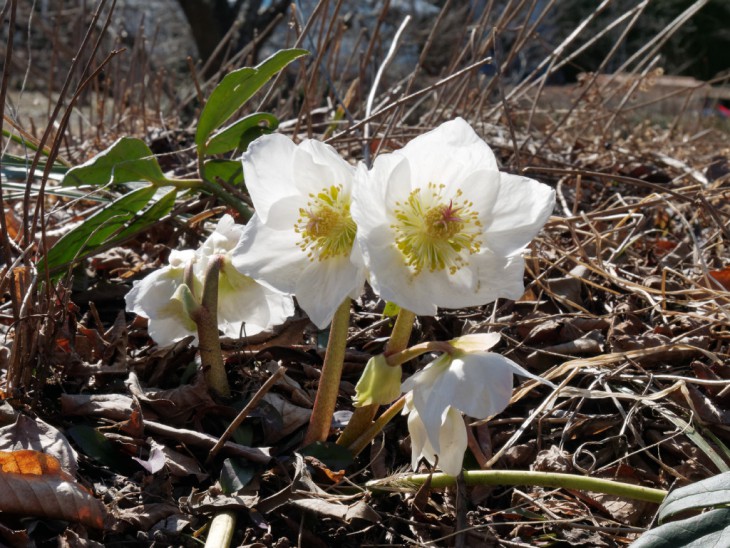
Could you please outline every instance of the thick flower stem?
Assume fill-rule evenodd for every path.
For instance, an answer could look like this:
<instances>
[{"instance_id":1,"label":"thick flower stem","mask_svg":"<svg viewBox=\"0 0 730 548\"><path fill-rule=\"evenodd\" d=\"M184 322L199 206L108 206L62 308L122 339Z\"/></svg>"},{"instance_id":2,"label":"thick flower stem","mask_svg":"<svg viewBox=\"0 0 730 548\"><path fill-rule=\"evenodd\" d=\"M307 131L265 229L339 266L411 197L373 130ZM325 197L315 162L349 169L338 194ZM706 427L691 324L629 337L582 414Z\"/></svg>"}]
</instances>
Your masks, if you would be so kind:
<instances>
[{"instance_id":1,"label":"thick flower stem","mask_svg":"<svg viewBox=\"0 0 730 548\"><path fill-rule=\"evenodd\" d=\"M325 441L328 436L339 390L344 360L349 324L351 300L348 296L336 311L331 324L328 344L313 410L303 444L307 445L319 441Z\"/></svg>"},{"instance_id":2,"label":"thick flower stem","mask_svg":"<svg viewBox=\"0 0 730 548\"><path fill-rule=\"evenodd\" d=\"M389 340L385 348L384 354L387 356L403 351L407 348L413 326L416 316L414 313L404 309L401 309L398 315Z\"/></svg>"},{"instance_id":3,"label":"thick flower stem","mask_svg":"<svg viewBox=\"0 0 730 548\"><path fill-rule=\"evenodd\" d=\"M353 449L353 444L367 432L373 425L373 419L378 409L378 405L375 404L356 408L350 420L337 441L337 444L348 448ZM404 309L401 309L398 315L389 340L385 348L384 354L388 356L402 352L407 347L416 316L414 313ZM372 437L378 433L376 431Z\"/></svg>"},{"instance_id":4,"label":"thick flower stem","mask_svg":"<svg viewBox=\"0 0 730 548\"><path fill-rule=\"evenodd\" d=\"M432 341L416 345L395 354L389 354L387 358L387 364L394 367L400 365L401 365L426 353L433 352L440 352L448 354L454 354L457 350L447 342L437 341Z\"/></svg>"},{"instance_id":5,"label":"thick flower stem","mask_svg":"<svg viewBox=\"0 0 730 548\"><path fill-rule=\"evenodd\" d=\"M227 548L230 544L235 531L236 519L236 512L224 510L216 514L211 522L209 531L204 548Z\"/></svg>"},{"instance_id":6,"label":"thick flower stem","mask_svg":"<svg viewBox=\"0 0 730 548\"><path fill-rule=\"evenodd\" d=\"M476 471L465 471L463 475L466 486L481 485L527 485L580 490L597 492L656 503L661 503L667 495L667 491L609 480L591 477L559 473L528 471L480 470ZM429 479L431 488L436 489L455 485L458 478L442 473L434 474L418 474L402 475L366 483L366 487L372 491L391 492L415 490Z\"/></svg>"},{"instance_id":7,"label":"thick flower stem","mask_svg":"<svg viewBox=\"0 0 730 548\"><path fill-rule=\"evenodd\" d=\"M221 350L217 316L218 292L218 283L221 264L221 257L214 257L210 262L204 276L202 297L200 306L193 312L192 317L197 326L199 342L199 351L208 386L225 398L230 396L230 391Z\"/></svg>"},{"instance_id":8,"label":"thick flower stem","mask_svg":"<svg viewBox=\"0 0 730 548\"><path fill-rule=\"evenodd\" d=\"M383 413L353 442L349 446L350 451L352 452L353 456L357 456L360 452L366 448L375 437L403 408L406 400L406 396L402 396L397 400Z\"/></svg>"}]
</instances>

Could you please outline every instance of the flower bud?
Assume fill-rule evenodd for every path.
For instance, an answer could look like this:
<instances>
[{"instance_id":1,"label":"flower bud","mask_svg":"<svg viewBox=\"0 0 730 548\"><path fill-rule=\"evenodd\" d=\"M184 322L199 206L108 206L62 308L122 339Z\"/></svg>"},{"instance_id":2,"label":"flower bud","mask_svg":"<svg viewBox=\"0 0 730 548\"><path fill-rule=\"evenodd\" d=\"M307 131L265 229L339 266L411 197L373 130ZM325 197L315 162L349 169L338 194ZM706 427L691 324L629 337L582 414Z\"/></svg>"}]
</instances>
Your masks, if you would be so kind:
<instances>
[{"instance_id":1,"label":"flower bud","mask_svg":"<svg viewBox=\"0 0 730 548\"><path fill-rule=\"evenodd\" d=\"M384 405L390 403L399 397L401 393L401 384L402 368L398 366L392 366L388 365L386 358L382 353L369 360L356 387L356 393L354 400L355 408L375 404Z\"/></svg>"}]
</instances>

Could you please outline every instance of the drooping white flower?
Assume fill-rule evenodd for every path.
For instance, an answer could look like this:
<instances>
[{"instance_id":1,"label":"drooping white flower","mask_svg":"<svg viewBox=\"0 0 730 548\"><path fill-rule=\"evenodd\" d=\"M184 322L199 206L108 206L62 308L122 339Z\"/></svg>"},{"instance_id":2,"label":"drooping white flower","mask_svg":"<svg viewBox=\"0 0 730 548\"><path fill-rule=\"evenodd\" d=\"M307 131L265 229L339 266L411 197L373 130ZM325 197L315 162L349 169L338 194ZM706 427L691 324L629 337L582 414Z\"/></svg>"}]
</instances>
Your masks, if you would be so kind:
<instances>
[{"instance_id":1,"label":"drooping white flower","mask_svg":"<svg viewBox=\"0 0 730 548\"><path fill-rule=\"evenodd\" d=\"M435 449L428 435L426 426L413 405L413 398L410 393L406 398L404 412L408 413L408 429L411 436L412 456L412 469L417 470L420 459L425 459L434 466L437 461L439 467L448 474L455 476L461 471L464 454L468 445L466 428L461 413L452 406L447 406L442 415L436 444L439 449Z\"/></svg>"},{"instance_id":2,"label":"drooping white flower","mask_svg":"<svg viewBox=\"0 0 730 548\"><path fill-rule=\"evenodd\" d=\"M356 226L350 213L351 196L354 168L341 158L333 148L315 140L304 140L298 146L281 134L262 136L251 144L242 159L246 184L257 213L248 223L233 256L233 265L241 272L274 289L295 295L301 307L318 327L323 328L331 322L334 312L347 296L358 297L364 283L365 273L355 241Z\"/></svg>"},{"instance_id":3,"label":"drooping white flower","mask_svg":"<svg viewBox=\"0 0 730 548\"><path fill-rule=\"evenodd\" d=\"M231 264L231 252L238 241L243 227L235 223L230 215L224 215L214 230L198 250L173 250L170 255L169 265L157 270L136 283L125 298L127 311L149 318L148 333L159 346L167 346L189 335L197 336L197 326L190 317L180 296L186 268L190 265L193 273L190 291L199 301L202 291L202 280L209 262L217 256L222 258L219 281L218 307L217 311L219 328L227 337L238 338L243 331L247 335L254 335L282 323L295 312L291 296L274 291L239 273Z\"/></svg>"},{"instance_id":4,"label":"drooping white flower","mask_svg":"<svg viewBox=\"0 0 730 548\"><path fill-rule=\"evenodd\" d=\"M186 265L196 262L196 254L194 250L174 250L170 252L169 265L156 270L141 280L135 281L132 288L125 296L126 311L148 318L148 335L161 346L167 346L187 336L196 334L196 324L185 311L183 304L179 299L173 298L183 282ZM200 287L193 289L199 293Z\"/></svg>"},{"instance_id":5,"label":"drooping white flower","mask_svg":"<svg viewBox=\"0 0 730 548\"><path fill-rule=\"evenodd\" d=\"M512 392L513 373L546 382L507 358L495 353L487 352L500 338L495 334L466 336L449 342L457 350L451 354L444 354L403 382L402 387L403 392L409 392L405 412L409 413L408 424L412 439L412 459L414 468L422 457L434 465L438 455L438 466L447 474L456 475L460 472L463 456L467 446L466 428L459 412L477 419L484 419L501 412L508 406Z\"/></svg>"},{"instance_id":6,"label":"drooping white flower","mask_svg":"<svg viewBox=\"0 0 730 548\"><path fill-rule=\"evenodd\" d=\"M361 166L357 171L352 210L358 229L357 235L369 274L371 284L381 297L417 314L434 316L438 307L455 308L484 304L501 297L515 299L522 295L524 262L521 253L546 221L553 209L556 194L547 186L527 178L500 172L494 155L488 146L463 119L458 118L410 141L403 149L377 157L370 172Z\"/></svg>"}]
</instances>

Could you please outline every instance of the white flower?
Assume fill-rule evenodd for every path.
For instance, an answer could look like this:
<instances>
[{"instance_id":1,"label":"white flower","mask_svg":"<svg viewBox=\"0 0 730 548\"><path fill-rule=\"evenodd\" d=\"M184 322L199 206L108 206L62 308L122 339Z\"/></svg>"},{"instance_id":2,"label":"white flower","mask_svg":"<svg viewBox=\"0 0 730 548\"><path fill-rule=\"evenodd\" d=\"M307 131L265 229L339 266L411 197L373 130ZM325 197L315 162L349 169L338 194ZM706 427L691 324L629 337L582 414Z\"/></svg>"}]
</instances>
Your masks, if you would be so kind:
<instances>
[{"instance_id":1,"label":"white flower","mask_svg":"<svg viewBox=\"0 0 730 548\"><path fill-rule=\"evenodd\" d=\"M357 171L352 210L358 229L357 236L370 277L371 284L381 297L417 314L435 315L438 307L455 308L484 304L501 297L515 299L522 295L524 262L521 253L547 220L554 207L554 191L547 186L527 178L500 172L493 152L463 119L458 118L410 141L402 150L378 156L370 173L361 166Z\"/></svg>"},{"instance_id":2,"label":"white flower","mask_svg":"<svg viewBox=\"0 0 730 548\"><path fill-rule=\"evenodd\" d=\"M366 274L355 241L356 226L350 214L351 193L354 170L332 147L313 140L305 140L297 146L284 135L274 134L261 137L252 143L243 158L245 181L257 213L246 225L242 238L234 252L233 265L241 272L274 289L295 295L300 305L318 327L323 328L331 322L334 312L348 295L356 299L362 288Z\"/></svg>"},{"instance_id":3,"label":"white flower","mask_svg":"<svg viewBox=\"0 0 730 548\"><path fill-rule=\"evenodd\" d=\"M412 469L417 470L419 462L422 458L435 465L438 457L438 465L447 474L455 476L461 471L463 458L468 445L466 428L461 413L452 406L447 406L442 415L436 444L439 449L435 449L429 438L425 425L413 405L412 395L409 394L406 398L405 412L408 413L408 428L411 436L412 456Z\"/></svg>"},{"instance_id":4,"label":"white flower","mask_svg":"<svg viewBox=\"0 0 730 548\"><path fill-rule=\"evenodd\" d=\"M187 336L196 334L196 324L186 313L182 302L178 299L173 297L182 284L186 265L196 260L195 250L173 250L170 254L168 266L156 270L141 280L134 282L133 287L125 296L126 308L128 312L149 318L148 327L148 335L161 346L167 346ZM195 291L200 292L200 287L196 287Z\"/></svg>"},{"instance_id":5,"label":"white flower","mask_svg":"<svg viewBox=\"0 0 730 548\"><path fill-rule=\"evenodd\" d=\"M408 425L412 438L412 461L414 468L422 457L434 465L438 455L438 465L446 474L457 475L461 470L461 464L467 445L466 428L459 411L477 419L484 419L501 412L506 408L511 398L513 373L546 382L542 379L530 373L514 362L498 354L485 352L500 339L496 334L466 336L449 342L458 350L450 355L445 353L402 383L403 392L410 392L404 412L409 413Z\"/></svg>"},{"instance_id":6,"label":"white flower","mask_svg":"<svg viewBox=\"0 0 730 548\"><path fill-rule=\"evenodd\" d=\"M243 227L235 224L230 215L224 215L213 232L198 250L171 251L169 265L153 272L142 280L136 282L125 298L127 311L149 318L148 333L159 346L167 346L189 335L197 335L196 325L185 309L181 293L186 268L192 264L192 293L199 299L202 292L202 280L208 264L213 257L219 256L223 259L219 277L218 314L219 329L228 337L238 338L243 331L247 335L254 335L282 323L295 312L292 297L272 290L239 273L231 264L231 252L238 240Z\"/></svg>"}]
</instances>

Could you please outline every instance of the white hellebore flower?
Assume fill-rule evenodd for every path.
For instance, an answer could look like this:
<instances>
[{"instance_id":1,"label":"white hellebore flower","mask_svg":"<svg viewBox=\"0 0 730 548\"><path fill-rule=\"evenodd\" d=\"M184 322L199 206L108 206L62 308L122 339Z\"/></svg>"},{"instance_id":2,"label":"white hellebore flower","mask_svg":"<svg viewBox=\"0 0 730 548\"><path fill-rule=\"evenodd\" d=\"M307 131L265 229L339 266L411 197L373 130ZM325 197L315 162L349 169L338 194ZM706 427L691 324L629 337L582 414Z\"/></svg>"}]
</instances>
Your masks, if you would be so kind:
<instances>
[{"instance_id":1,"label":"white hellebore flower","mask_svg":"<svg viewBox=\"0 0 730 548\"><path fill-rule=\"evenodd\" d=\"M467 447L467 432L460 412L477 419L484 419L502 412L507 406L512 395L513 373L551 384L529 372L511 360L500 355L486 351L499 341L499 334L482 334L465 336L449 341L457 350L452 355L444 354L403 382L402 390L408 393L404 413L408 413L408 426L412 441L412 465L415 470L422 457L434 466L438 456L438 465L445 473L456 476L461 470L463 457Z\"/></svg>"},{"instance_id":2,"label":"white hellebore flower","mask_svg":"<svg viewBox=\"0 0 730 548\"><path fill-rule=\"evenodd\" d=\"M500 172L494 155L489 147L462 118L458 118L412 140L400 150L379 156L368 173L362 166L358 169L351 213L358 226L357 236L372 285L382 298L420 315L435 315L438 307L455 308L485 304L501 297L515 299L522 295L524 262L521 253L546 221L554 208L555 194L550 187L527 178Z\"/></svg>"},{"instance_id":3,"label":"white hellebore flower","mask_svg":"<svg viewBox=\"0 0 730 548\"><path fill-rule=\"evenodd\" d=\"M181 292L186 268L191 264L193 274L191 291L198 300L201 296L203 277L208 264L214 256L220 256L224 259L220 271L217 315L220 330L228 337L238 338L244 327L246 335L254 335L282 323L295 312L292 297L272 290L239 273L231 264L231 254L244 227L235 223L230 215L223 215L215 229L198 250L171 251L169 265L157 270L136 283L125 298L127 311L149 318L148 333L159 346L167 346L190 335L197 335L196 325L185 309Z\"/></svg>"},{"instance_id":4,"label":"white hellebore flower","mask_svg":"<svg viewBox=\"0 0 730 548\"><path fill-rule=\"evenodd\" d=\"M348 296L356 298L364 285L365 273L355 242L356 226L350 214L352 183L355 170L330 146L314 140L304 140L298 146L282 134L262 136L251 144L242 159L246 184L257 213L248 223L233 256L233 265L241 272L274 289L295 295L300 305L318 327L324 328L331 322L334 312Z\"/></svg>"}]
</instances>

